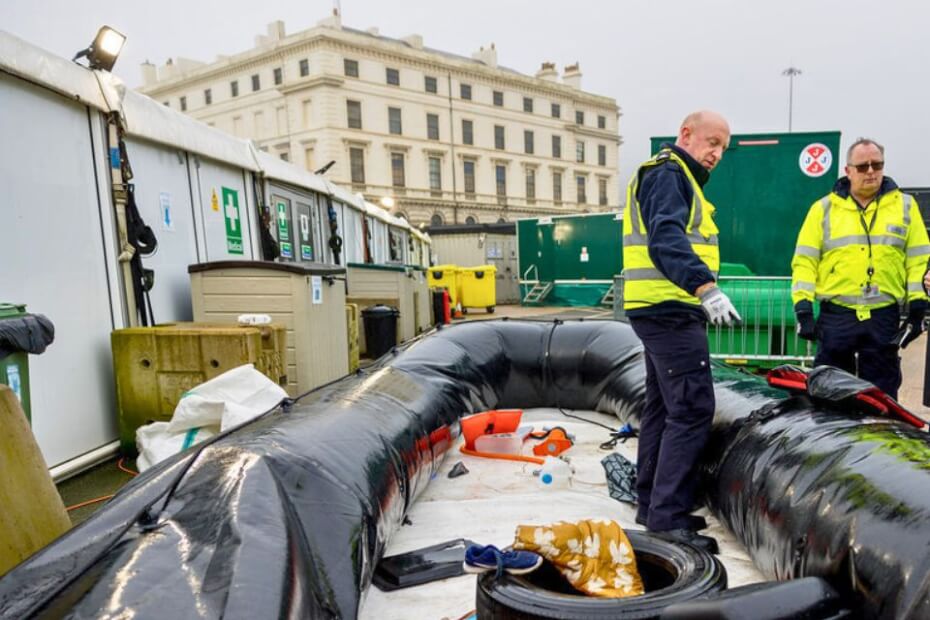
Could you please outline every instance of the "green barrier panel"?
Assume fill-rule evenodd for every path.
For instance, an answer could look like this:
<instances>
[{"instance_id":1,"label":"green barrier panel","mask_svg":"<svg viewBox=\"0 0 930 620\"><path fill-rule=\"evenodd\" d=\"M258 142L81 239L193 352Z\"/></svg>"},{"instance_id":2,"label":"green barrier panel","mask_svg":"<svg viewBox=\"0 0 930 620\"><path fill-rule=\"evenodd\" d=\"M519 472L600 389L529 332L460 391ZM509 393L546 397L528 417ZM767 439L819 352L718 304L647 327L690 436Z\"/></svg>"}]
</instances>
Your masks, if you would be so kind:
<instances>
[{"instance_id":1,"label":"green barrier panel","mask_svg":"<svg viewBox=\"0 0 930 620\"><path fill-rule=\"evenodd\" d=\"M30 387L28 364L28 355L24 352L18 352L0 359L0 383L9 386L20 402L27 419L31 423L31 410ZM26 306L19 304L0 303L0 320L18 318L26 314Z\"/></svg>"}]
</instances>

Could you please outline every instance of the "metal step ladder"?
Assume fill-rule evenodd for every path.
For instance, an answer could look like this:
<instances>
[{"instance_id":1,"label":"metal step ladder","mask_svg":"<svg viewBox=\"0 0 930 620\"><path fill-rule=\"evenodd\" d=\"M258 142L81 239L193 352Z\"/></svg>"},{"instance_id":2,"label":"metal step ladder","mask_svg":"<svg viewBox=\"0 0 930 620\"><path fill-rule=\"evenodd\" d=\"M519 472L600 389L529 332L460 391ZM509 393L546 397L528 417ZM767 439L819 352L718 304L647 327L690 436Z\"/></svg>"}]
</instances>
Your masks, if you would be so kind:
<instances>
[{"instance_id":1,"label":"metal step ladder","mask_svg":"<svg viewBox=\"0 0 930 620\"><path fill-rule=\"evenodd\" d=\"M604 306L613 307L615 299L615 286L611 285L600 301L600 305Z\"/></svg>"},{"instance_id":2,"label":"metal step ladder","mask_svg":"<svg viewBox=\"0 0 930 620\"><path fill-rule=\"evenodd\" d=\"M551 291L553 287L553 282L536 282L522 300L524 304L538 303L542 302Z\"/></svg>"}]
</instances>

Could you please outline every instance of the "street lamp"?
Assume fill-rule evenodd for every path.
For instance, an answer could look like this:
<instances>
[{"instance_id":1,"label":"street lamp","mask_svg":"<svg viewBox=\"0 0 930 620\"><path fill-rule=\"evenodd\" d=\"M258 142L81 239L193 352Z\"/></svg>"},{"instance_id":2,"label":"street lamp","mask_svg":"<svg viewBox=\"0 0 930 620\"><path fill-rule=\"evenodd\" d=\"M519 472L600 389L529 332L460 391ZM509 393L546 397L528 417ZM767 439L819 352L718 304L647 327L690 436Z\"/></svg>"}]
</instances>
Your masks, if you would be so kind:
<instances>
[{"instance_id":1,"label":"street lamp","mask_svg":"<svg viewBox=\"0 0 930 620\"><path fill-rule=\"evenodd\" d=\"M99 30L94 40L90 46L76 53L72 61L83 57L87 58L89 68L107 71L111 71L126 40L125 36L109 26L103 26Z\"/></svg>"},{"instance_id":2,"label":"street lamp","mask_svg":"<svg viewBox=\"0 0 930 620\"><path fill-rule=\"evenodd\" d=\"M801 70L795 67L789 67L782 72L782 75L789 77L789 107L788 130L789 134L792 130L793 96L793 78L802 74Z\"/></svg>"}]
</instances>

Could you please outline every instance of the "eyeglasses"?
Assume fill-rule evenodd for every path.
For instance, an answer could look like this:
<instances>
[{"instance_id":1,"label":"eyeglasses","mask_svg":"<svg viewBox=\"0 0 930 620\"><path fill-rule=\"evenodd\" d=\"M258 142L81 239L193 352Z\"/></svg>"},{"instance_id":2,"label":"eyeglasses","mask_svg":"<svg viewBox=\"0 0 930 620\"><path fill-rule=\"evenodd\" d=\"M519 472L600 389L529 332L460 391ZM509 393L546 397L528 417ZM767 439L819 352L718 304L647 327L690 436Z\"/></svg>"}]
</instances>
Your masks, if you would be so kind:
<instances>
[{"instance_id":1,"label":"eyeglasses","mask_svg":"<svg viewBox=\"0 0 930 620\"><path fill-rule=\"evenodd\" d=\"M876 162L868 162L860 164L849 164L850 167L855 169L859 173L864 173L868 172L869 168L875 171L882 171L884 167L884 161L878 161Z\"/></svg>"}]
</instances>

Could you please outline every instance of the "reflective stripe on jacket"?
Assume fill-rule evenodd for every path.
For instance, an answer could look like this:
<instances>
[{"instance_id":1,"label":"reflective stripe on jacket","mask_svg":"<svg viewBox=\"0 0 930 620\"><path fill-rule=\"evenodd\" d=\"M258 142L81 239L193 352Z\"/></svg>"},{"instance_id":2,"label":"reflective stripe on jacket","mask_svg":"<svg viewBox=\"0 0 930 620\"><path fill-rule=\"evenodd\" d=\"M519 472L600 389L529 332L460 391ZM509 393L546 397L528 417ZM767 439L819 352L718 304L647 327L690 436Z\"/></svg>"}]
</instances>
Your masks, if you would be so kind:
<instances>
[{"instance_id":1,"label":"reflective stripe on jacket","mask_svg":"<svg viewBox=\"0 0 930 620\"><path fill-rule=\"evenodd\" d=\"M893 189L881 194L862 211L851 196L842 196L835 191L812 205L799 233L792 263L792 301L796 304L801 301L812 302L815 298L859 311L867 311L894 304L927 299L922 284L930 256L930 242L915 200L892 185ZM873 272L870 278L868 269L871 263Z\"/></svg>"},{"instance_id":2,"label":"reflective stripe on jacket","mask_svg":"<svg viewBox=\"0 0 930 620\"><path fill-rule=\"evenodd\" d=\"M693 251L716 277L720 262L717 234L718 230L713 220L714 207L705 197L701 188L683 160L672 149L663 149L657 155L640 166L629 183L627 193L627 207L623 222L623 244L624 310L643 308L664 302L673 301L696 306L700 304L698 299L669 280L655 265L649 256L648 247L649 236L637 196L638 184L644 169L671 161L675 163L686 177L693 191L693 198L685 228L685 235Z\"/></svg>"}]
</instances>

